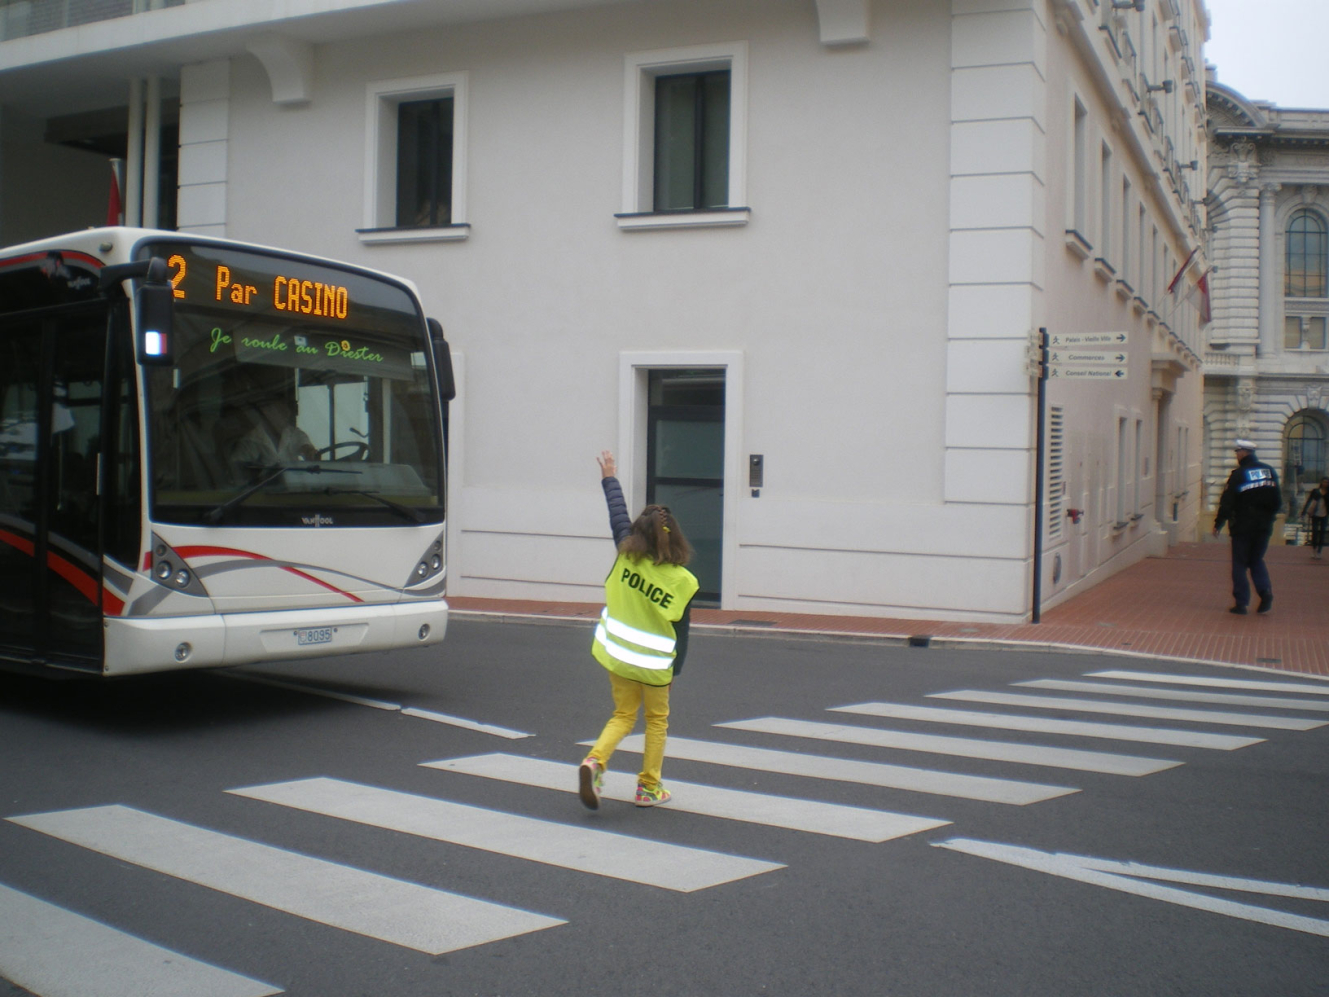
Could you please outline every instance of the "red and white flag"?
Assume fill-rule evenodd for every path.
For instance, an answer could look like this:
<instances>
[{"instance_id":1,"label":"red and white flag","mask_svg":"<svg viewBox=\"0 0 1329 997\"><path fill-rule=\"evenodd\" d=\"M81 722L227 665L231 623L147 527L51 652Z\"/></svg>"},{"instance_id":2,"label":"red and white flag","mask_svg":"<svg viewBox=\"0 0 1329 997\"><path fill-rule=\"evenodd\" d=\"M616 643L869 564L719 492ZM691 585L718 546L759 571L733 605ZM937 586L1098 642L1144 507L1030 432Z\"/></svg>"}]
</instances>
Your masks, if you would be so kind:
<instances>
[{"instance_id":1,"label":"red and white flag","mask_svg":"<svg viewBox=\"0 0 1329 997\"><path fill-rule=\"evenodd\" d=\"M118 159L111 159L109 163L111 168L111 177L106 220L106 226L117 226L121 224L121 218L123 209L122 205L119 175L119 168L122 161Z\"/></svg>"},{"instance_id":2,"label":"red and white flag","mask_svg":"<svg viewBox=\"0 0 1329 997\"><path fill-rule=\"evenodd\" d=\"M1200 326L1207 325L1211 320L1211 310L1208 277L1208 271L1206 271L1187 293L1186 298L1196 309Z\"/></svg>"},{"instance_id":3,"label":"red and white flag","mask_svg":"<svg viewBox=\"0 0 1329 997\"><path fill-rule=\"evenodd\" d=\"M1175 293L1175 291L1196 255L1199 247L1197 246L1181 265L1177 272L1168 285L1167 290L1169 294Z\"/></svg>"}]
</instances>

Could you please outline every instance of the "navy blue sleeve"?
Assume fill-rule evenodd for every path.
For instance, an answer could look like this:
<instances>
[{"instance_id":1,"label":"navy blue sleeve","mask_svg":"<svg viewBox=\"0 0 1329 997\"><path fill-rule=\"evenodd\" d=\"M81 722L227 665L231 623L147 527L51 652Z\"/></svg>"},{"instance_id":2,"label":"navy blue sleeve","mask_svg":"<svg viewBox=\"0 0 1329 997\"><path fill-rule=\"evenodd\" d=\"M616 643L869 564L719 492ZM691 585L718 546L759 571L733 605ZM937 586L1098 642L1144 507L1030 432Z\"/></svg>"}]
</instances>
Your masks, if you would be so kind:
<instances>
[{"instance_id":1,"label":"navy blue sleeve","mask_svg":"<svg viewBox=\"0 0 1329 997\"><path fill-rule=\"evenodd\" d=\"M616 477L611 476L602 478L602 485L608 508L611 531L616 546L630 534L632 521L627 509L620 483Z\"/></svg>"},{"instance_id":2,"label":"navy blue sleeve","mask_svg":"<svg viewBox=\"0 0 1329 997\"><path fill-rule=\"evenodd\" d=\"M688 640L690 628L690 620L691 600L679 621L674 624L676 642L675 649L676 653L672 667L673 677L678 677L681 673L688 646Z\"/></svg>"}]
</instances>

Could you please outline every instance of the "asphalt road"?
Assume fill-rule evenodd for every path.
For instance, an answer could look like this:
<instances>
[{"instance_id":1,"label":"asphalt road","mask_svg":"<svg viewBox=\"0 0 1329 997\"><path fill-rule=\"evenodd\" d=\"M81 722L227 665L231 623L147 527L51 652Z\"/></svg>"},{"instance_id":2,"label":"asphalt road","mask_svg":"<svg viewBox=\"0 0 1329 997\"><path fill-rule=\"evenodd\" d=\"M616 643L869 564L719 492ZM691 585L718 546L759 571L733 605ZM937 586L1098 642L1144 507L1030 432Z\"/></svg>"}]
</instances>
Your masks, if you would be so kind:
<instances>
[{"instance_id":1,"label":"asphalt road","mask_svg":"<svg viewBox=\"0 0 1329 997\"><path fill-rule=\"evenodd\" d=\"M1103 656L889 647L879 643L694 633L687 668L674 687L666 777L676 801L652 810L608 800L594 813L576 801L573 767L610 712L607 680L589 655L586 627L455 620L441 649L94 684L0 677L0 974L42 995L138 994L163 971L190 997L234 997L281 992L308 997L517 995L1285 995L1329 994L1329 725L1329 695L1085 676L1104 670L1312 685L1289 676ZM1100 736L1106 728L1014 730L983 725L1015 717L1201 734L1212 743L1155 743ZM569 766L558 790L421 763L476 758L510 778L546 779L549 762ZM1033 680L1115 683L1116 693L1012 685ZM980 700L991 694L1076 700L1047 706ZM1295 699L1279 706L1204 700L1213 695ZM610 766L627 780L640 756L621 751ZM881 703L890 716L831 708ZM1010 744L1063 750L1023 758ZM1159 716L1102 713L1112 702ZM838 805L797 809L770 796ZM30 992L0 978L0 995Z\"/></svg>"}]
</instances>

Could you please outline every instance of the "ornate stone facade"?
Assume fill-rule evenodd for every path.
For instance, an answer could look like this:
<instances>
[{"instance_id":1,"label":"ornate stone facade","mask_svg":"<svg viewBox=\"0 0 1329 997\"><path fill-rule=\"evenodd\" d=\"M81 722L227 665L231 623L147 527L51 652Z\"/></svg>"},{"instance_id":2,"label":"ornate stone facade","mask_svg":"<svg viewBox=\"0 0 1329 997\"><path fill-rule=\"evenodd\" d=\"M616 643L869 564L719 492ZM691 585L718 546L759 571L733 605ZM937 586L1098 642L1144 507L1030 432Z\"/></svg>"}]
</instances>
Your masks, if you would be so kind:
<instances>
[{"instance_id":1,"label":"ornate stone facade","mask_svg":"<svg viewBox=\"0 0 1329 997\"><path fill-rule=\"evenodd\" d=\"M1325 270L1329 256L1329 110L1284 109L1248 98L1211 80L1207 84L1209 155L1208 192L1212 309L1204 357L1206 451L1204 516L1212 512L1232 464L1231 441L1240 435L1258 442L1262 458L1276 467L1284 480L1290 521L1283 535L1292 537L1305 491L1329 470L1329 275Z\"/></svg>"}]
</instances>

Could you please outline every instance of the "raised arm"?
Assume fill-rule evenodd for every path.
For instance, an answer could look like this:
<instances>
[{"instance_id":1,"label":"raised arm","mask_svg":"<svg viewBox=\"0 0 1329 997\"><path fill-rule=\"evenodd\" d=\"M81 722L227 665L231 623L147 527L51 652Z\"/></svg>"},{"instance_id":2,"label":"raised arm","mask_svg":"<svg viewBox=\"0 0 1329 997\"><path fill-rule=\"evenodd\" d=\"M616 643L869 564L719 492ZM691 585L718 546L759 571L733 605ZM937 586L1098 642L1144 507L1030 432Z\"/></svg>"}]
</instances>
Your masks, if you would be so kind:
<instances>
[{"instance_id":1,"label":"raised arm","mask_svg":"<svg viewBox=\"0 0 1329 997\"><path fill-rule=\"evenodd\" d=\"M616 464L613 454L604 450L597 459L602 473L602 485L608 508L611 530L616 546L631 533L631 521L620 484L616 476Z\"/></svg>"}]
</instances>

